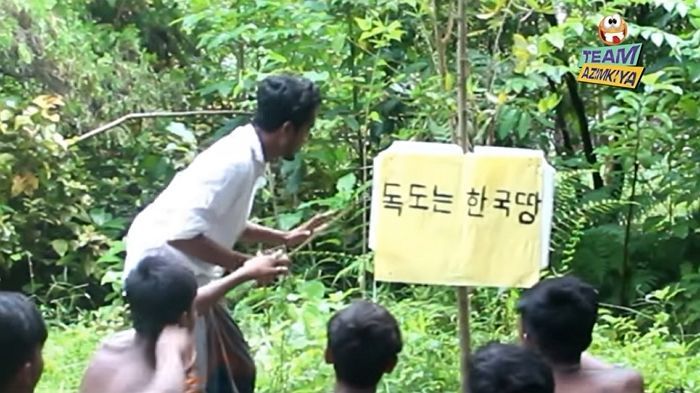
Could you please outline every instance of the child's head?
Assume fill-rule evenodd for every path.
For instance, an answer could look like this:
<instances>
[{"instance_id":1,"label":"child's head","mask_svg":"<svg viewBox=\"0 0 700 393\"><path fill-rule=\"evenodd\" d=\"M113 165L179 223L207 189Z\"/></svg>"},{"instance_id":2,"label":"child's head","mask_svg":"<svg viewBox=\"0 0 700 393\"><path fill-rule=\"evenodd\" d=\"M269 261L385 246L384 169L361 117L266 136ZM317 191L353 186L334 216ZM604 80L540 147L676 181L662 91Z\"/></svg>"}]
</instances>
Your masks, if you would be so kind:
<instances>
[{"instance_id":1,"label":"child's head","mask_svg":"<svg viewBox=\"0 0 700 393\"><path fill-rule=\"evenodd\" d=\"M473 356L470 364L469 393L554 393L554 380L551 368L543 359L534 352L520 346L495 343L491 343L479 349Z\"/></svg>"},{"instance_id":2,"label":"child's head","mask_svg":"<svg viewBox=\"0 0 700 393\"><path fill-rule=\"evenodd\" d=\"M179 264L167 261L158 257L148 257L139 262L136 268L131 271L125 282L126 299L129 305L133 322L133 326L137 333L154 340L156 340L163 328L168 325L178 325L193 328L194 320L193 304L197 291L197 283L193 273L185 267Z\"/></svg>"},{"instance_id":3,"label":"child's head","mask_svg":"<svg viewBox=\"0 0 700 393\"><path fill-rule=\"evenodd\" d=\"M384 308L376 304L366 301L356 301L351 305L335 314L329 321L327 332L328 340L326 354L326 361L334 366L338 381L355 388L371 388L376 386L384 374L392 371L398 360L398 355L402 349L402 343L400 331L396 319Z\"/></svg>"},{"instance_id":4,"label":"child's head","mask_svg":"<svg viewBox=\"0 0 700 393\"><path fill-rule=\"evenodd\" d=\"M578 364L582 353L590 346L592 339L592 333L598 316L598 296L596 290L588 284L573 276L559 278L547 279L537 284L523 294L518 304L518 310L521 316L521 325L523 341L529 346L536 349L552 362L562 364Z\"/></svg>"},{"instance_id":5,"label":"child's head","mask_svg":"<svg viewBox=\"0 0 700 393\"><path fill-rule=\"evenodd\" d=\"M0 357L0 391L4 392L9 391L20 393L28 393L33 391L40 378L43 371L43 364L42 349L48 335L44 321L36 306L25 296L18 293L0 291L0 349L2 353Z\"/></svg>"}]
</instances>

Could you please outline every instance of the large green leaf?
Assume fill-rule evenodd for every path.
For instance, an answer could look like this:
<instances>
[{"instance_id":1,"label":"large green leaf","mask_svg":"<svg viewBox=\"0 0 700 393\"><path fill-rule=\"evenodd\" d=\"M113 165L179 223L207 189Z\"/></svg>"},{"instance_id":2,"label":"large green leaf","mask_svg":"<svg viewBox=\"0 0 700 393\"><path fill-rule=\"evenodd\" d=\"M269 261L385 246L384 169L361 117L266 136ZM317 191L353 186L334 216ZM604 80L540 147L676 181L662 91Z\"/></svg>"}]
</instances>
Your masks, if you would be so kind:
<instances>
[{"instance_id":1,"label":"large green leaf","mask_svg":"<svg viewBox=\"0 0 700 393\"><path fill-rule=\"evenodd\" d=\"M497 135L499 139L503 139L509 135L514 129L520 117L518 110L509 106L505 106L501 114L497 131Z\"/></svg>"},{"instance_id":2,"label":"large green leaf","mask_svg":"<svg viewBox=\"0 0 700 393\"><path fill-rule=\"evenodd\" d=\"M69 248L69 244L67 240L63 239L56 239L52 241L51 240L51 245L55 252L61 257L65 256Z\"/></svg>"}]
</instances>

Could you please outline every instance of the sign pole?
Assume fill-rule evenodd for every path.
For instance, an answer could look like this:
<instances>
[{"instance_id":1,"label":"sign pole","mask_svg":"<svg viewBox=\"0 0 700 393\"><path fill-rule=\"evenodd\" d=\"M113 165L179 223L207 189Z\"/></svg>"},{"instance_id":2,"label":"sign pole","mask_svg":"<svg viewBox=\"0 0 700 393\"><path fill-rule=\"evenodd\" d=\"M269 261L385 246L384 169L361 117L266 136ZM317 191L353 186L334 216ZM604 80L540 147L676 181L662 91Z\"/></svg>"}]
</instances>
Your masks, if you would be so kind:
<instances>
[{"instance_id":1,"label":"sign pole","mask_svg":"<svg viewBox=\"0 0 700 393\"><path fill-rule=\"evenodd\" d=\"M458 25L457 65L458 69L458 81L457 85L458 91L457 97L458 111L458 132L453 133L454 141L460 145L465 153L470 150L470 145L467 132L467 110L466 83L468 71L468 61L466 53L466 37L467 31L465 9L465 0L457 0L457 15L455 19ZM469 293L471 288L465 287L457 287L456 292L458 307L460 358L461 390L463 393L467 393L468 389L469 372L468 369L471 355L470 314Z\"/></svg>"}]
</instances>

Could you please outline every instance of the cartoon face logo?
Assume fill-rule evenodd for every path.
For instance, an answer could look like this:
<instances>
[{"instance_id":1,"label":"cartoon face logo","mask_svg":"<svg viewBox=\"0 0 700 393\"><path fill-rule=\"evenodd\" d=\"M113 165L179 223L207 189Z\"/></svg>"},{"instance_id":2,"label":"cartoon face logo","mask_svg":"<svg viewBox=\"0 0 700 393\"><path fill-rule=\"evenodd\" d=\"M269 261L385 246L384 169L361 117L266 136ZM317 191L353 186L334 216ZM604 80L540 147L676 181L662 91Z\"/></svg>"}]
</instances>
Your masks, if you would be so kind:
<instances>
[{"instance_id":1,"label":"cartoon face logo","mask_svg":"<svg viewBox=\"0 0 700 393\"><path fill-rule=\"evenodd\" d=\"M607 45L617 45L622 43L628 36L628 30L627 25L623 18L617 14L606 16L600 21L598 26L599 30L599 38Z\"/></svg>"}]
</instances>

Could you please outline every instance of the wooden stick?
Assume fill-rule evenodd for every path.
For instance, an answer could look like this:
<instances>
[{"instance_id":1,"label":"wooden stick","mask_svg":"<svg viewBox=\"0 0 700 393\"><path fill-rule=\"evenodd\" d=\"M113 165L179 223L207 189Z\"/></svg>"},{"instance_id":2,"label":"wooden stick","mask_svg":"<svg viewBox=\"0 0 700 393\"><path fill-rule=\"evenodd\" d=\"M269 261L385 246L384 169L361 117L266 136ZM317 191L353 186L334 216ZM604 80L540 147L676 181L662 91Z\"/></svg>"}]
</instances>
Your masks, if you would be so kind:
<instances>
[{"instance_id":1,"label":"wooden stick","mask_svg":"<svg viewBox=\"0 0 700 393\"><path fill-rule=\"evenodd\" d=\"M458 133L454 133L452 137L459 138L458 142L465 153L470 150L470 145L467 131L467 115L468 115L466 83L468 74L468 62L466 50L466 36L467 34L465 0L457 0L457 6L458 42L457 48L458 80L457 86L458 90ZM464 393L468 392L469 368L471 353L471 342L469 316L470 318L469 291L469 287L457 287L456 292L458 304L459 337L460 349L460 361L461 391Z\"/></svg>"},{"instance_id":2,"label":"wooden stick","mask_svg":"<svg viewBox=\"0 0 700 393\"><path fill-rule=\"evenodd\" d=\"M72 145L99 134L116 127L125 122L130 120L148 118L173 117L200 116L225 115L252 115L249 112L233 110L195 110L191 111L177 111L173 112L163 111L140 113L130 113L104 125L90 131L72 139L70 143Z\"/></svg>"}]
</instances>

